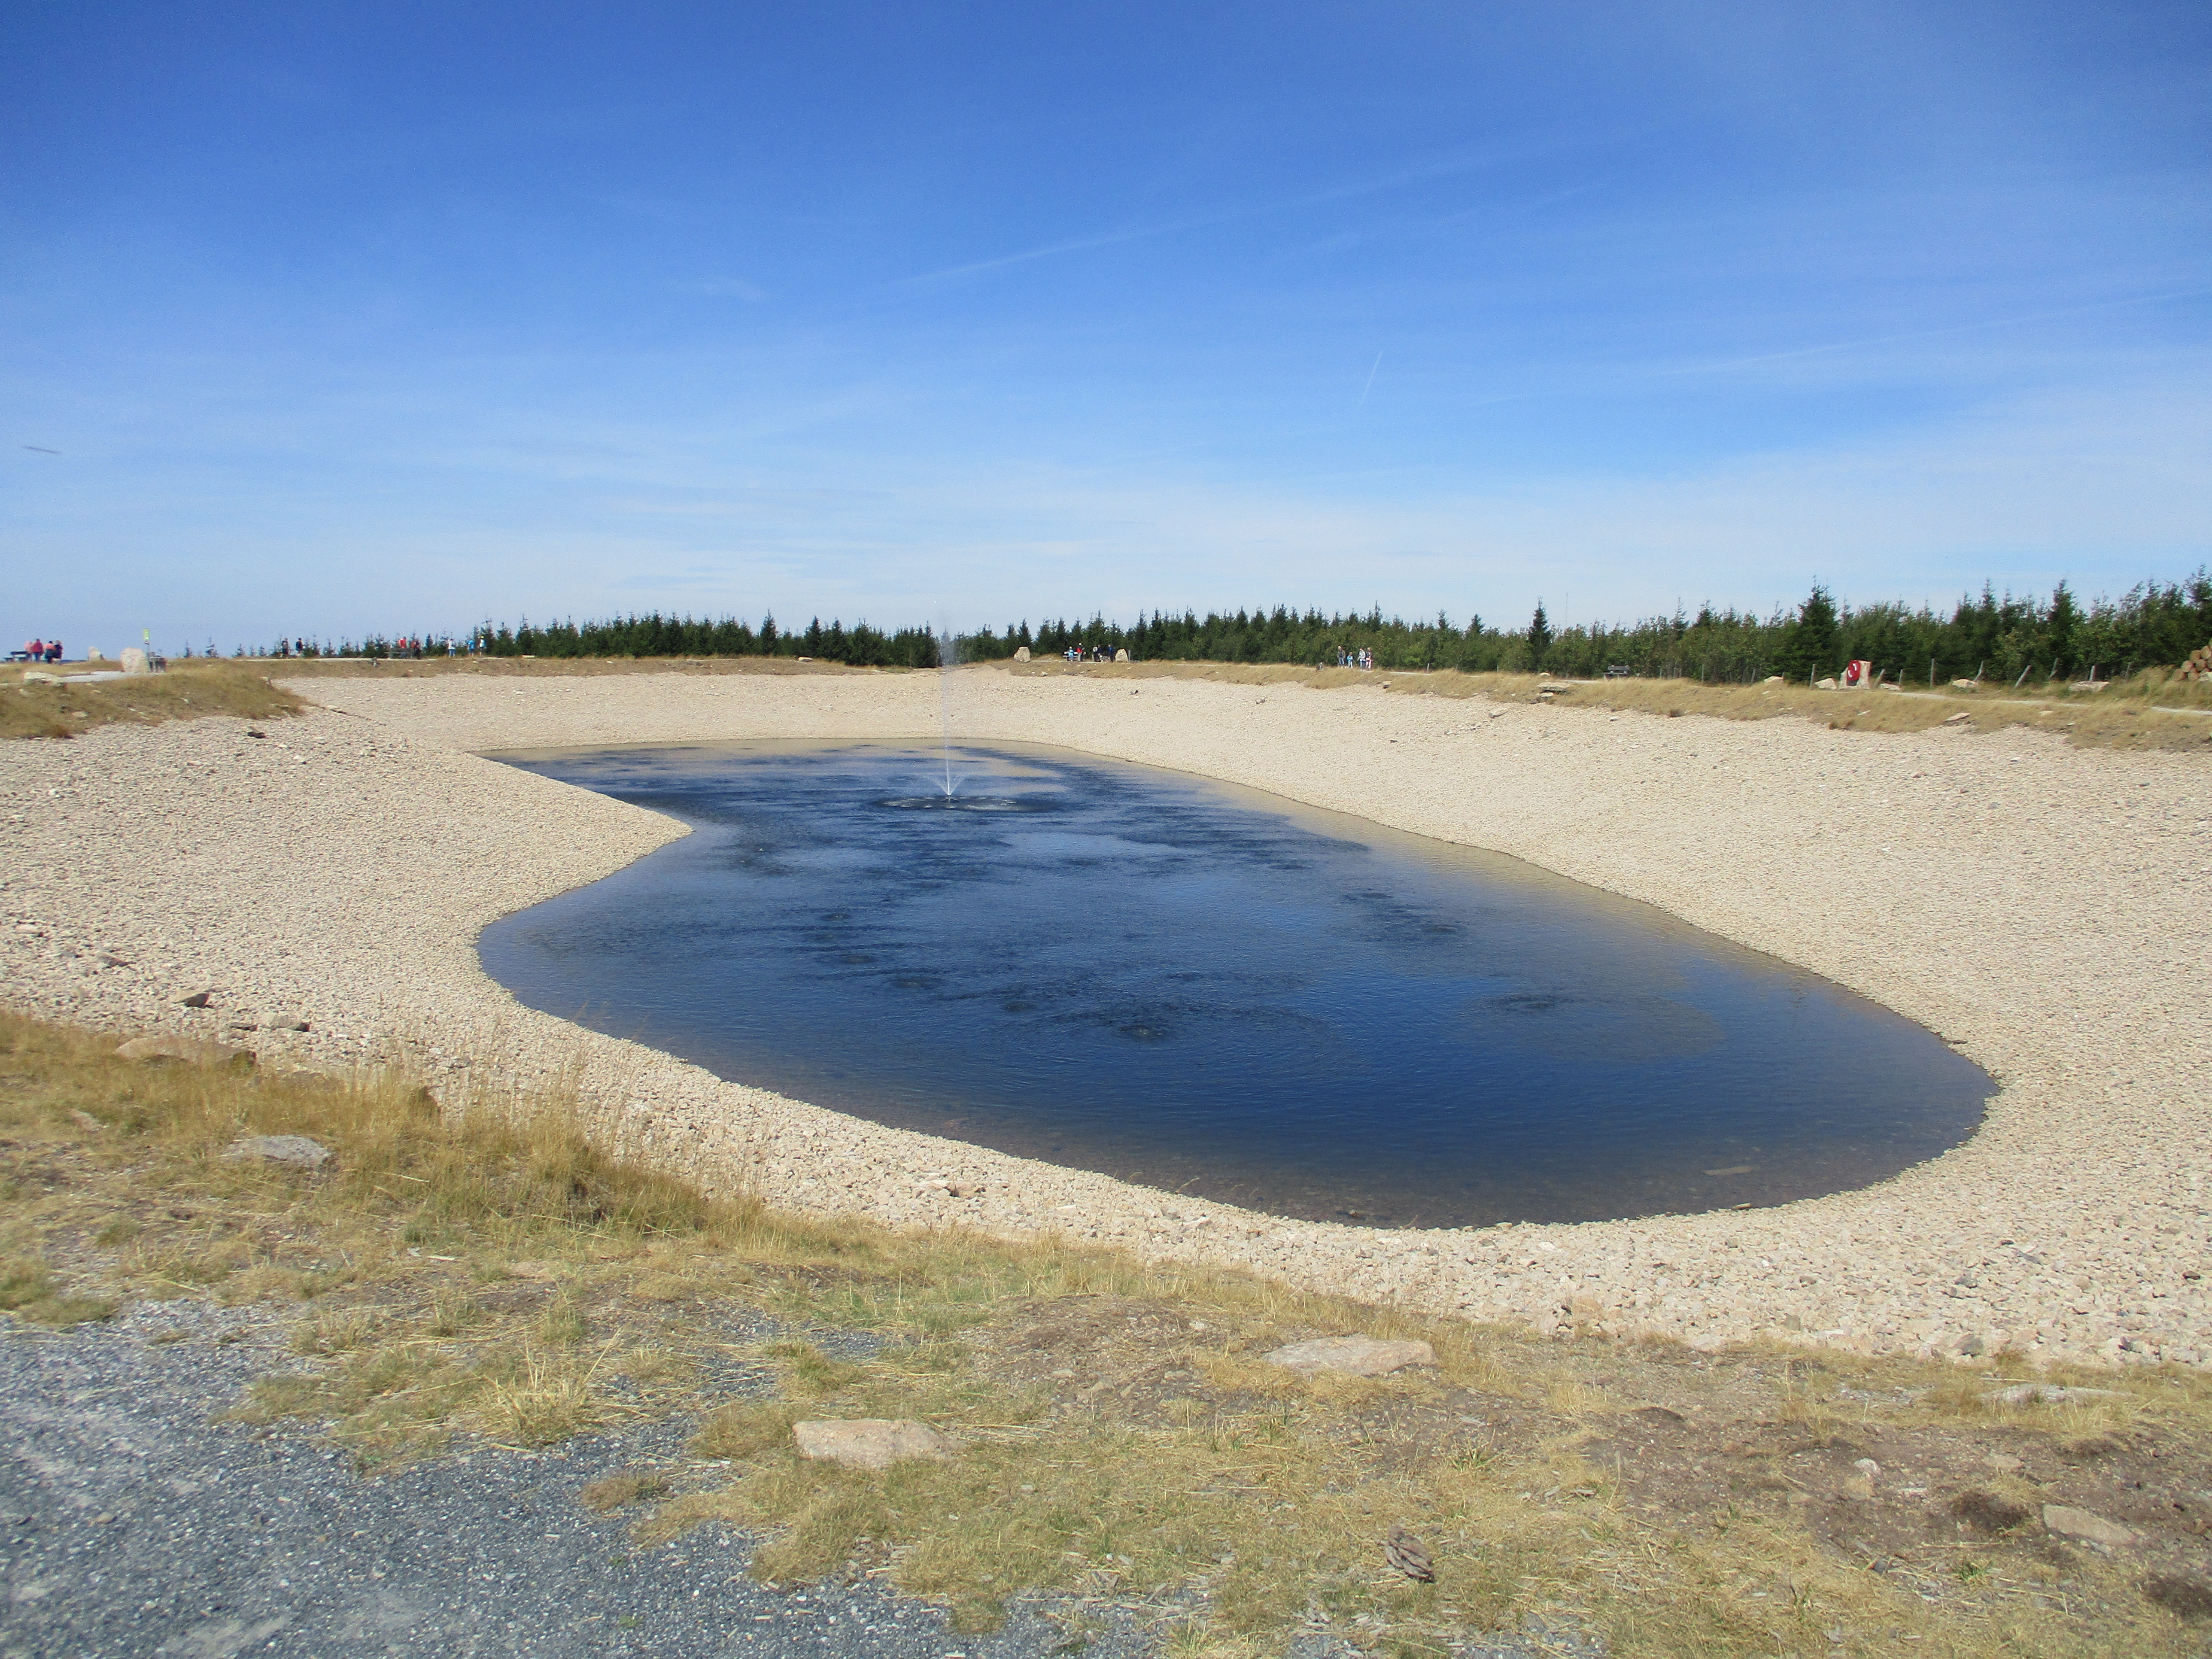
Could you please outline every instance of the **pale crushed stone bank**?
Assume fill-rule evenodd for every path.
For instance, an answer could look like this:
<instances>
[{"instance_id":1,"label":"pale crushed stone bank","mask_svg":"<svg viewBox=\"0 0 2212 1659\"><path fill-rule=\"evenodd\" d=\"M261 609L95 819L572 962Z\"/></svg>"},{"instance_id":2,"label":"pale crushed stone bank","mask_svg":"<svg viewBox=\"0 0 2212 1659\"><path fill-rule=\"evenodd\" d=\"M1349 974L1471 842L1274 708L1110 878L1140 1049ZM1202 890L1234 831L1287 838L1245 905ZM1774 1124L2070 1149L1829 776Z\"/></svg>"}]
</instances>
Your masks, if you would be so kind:
<instances>
[{"instance_id":1,"label":"pale crushed stone bank","mask_svg":"<svg viewBox=\"0 0 2212 1659\"><path fill-rule=\"evenodd\" d=\"M2029 734L1843 734L1790 719L1747 724L1449 700L1194 681L1017 675L972 668L950 677L913 675L318 679L293 688L327 707L251 738L238 720L100 728L71 742L6 745L0 960L9 1005L47 1017L220 1034L252 1014L305 1016L313 1031L243 1035L268 1057L329 1064L405 1048L432 1072L577 1073L597 1131L624 1150L799 1207L1103 1241L1158 1257L1244 1266L1303 1285L1482 1319L1674 1334L1703 1346L1761 1334L1859 1348L1950 1353L2010 1342L2040 1358L2212 1363L2212 1291L2207 1291L2212 771L2200 757L2078 750ZM2001 1079L1987 1125L1967 1146L1870 1189L1769 1210L1564 1226L1410 1233L1281 1220L872 1124L719 1079L684 1062L522 1008L481 972L472 941L489 920L611 872L684 832L667 818L477 757L474 750L757 738L887 738L936 735L944 697L960 739L1041 742L1217 777L1416 832L1508 852L1814 969L1928 1024ZM203 986L221 987L207 1012L176 1006Z\"/></svg>"}]
</instances>

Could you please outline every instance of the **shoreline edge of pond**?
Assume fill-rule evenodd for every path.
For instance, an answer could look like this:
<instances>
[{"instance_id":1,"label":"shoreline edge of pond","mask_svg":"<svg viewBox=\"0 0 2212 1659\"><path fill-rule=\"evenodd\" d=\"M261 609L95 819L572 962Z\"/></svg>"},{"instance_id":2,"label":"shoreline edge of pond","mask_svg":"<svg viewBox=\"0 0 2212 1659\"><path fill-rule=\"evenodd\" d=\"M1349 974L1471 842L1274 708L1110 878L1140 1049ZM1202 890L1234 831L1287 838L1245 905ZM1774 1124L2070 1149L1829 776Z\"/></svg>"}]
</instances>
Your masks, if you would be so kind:
<instances>
[{"instance_id":1,"label":"shoreline edge of pond","mask_svg":"<svg viewBox=\"0 0 2212 1659\"><path fill-rule=\"evenodd\" d=\"M1243 1267L1305 1286L1480 1320L1722 1343L1761 1338L1872 1352L2212 1363L2210 1149L2198 1129L2212 1093L2212 1021L2204 1018L2212 917L2212 771L2196 756L2076 749L2033 732L1863 734L1786 719L1756 723L1191 680L1021 676L976 667L949 675L317 678L290 687L320 707L262 726L216 718L12 744L0 951L12 1006L94 1026L174 1029L252 1045L270 1064L343 1065L399 1056L435 1081L473 1067L528 1083L574 1075L585 1125L616 1151L793 1207L1119 1245L1150 1257ZM720 1079L681 1060L522 1008L477 964L473 940L487 922L620 868L683 833L670 819L478 757L481 751L698 741L933 739L948 717L956 740L1036 742L1215 778L1430 836L1501 851L1814 971L1929 1026L2000 1080L1986 1123L1965 1146L1873 1188L1759 1211L1418 1233L1280 1219L879 1126Z\"/></svg>"}]
</instances>

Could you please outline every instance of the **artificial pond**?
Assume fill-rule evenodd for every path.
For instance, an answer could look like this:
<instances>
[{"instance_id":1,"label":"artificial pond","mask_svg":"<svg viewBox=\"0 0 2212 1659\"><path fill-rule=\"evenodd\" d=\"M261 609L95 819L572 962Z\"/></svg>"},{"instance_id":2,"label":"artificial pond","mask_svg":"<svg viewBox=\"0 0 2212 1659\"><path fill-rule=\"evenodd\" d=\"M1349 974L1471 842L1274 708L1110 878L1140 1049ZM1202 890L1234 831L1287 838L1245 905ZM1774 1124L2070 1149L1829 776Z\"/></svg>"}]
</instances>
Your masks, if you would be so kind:
<instances>
[{"instance_id":1,"label":"artificial pond","mask_svg":"<svg viewBox=\"0 0 2212 1659\"><path fill-rule=\"evenodd\" d=\"M1807 972L1534 866L1194 777L1037 747L799 746L748 744L508 755L511 763L672 815L696 832L605 879L498 921L479 940L485 969L528 1006L690 1059L718 1074L876 1121L1284 1215L1413 1227L1583 1220L1778 1202L1867 1185L1959 1144L1978 1125L1992 1079L1921 1026Z\"/></svg>"}]
</instances>

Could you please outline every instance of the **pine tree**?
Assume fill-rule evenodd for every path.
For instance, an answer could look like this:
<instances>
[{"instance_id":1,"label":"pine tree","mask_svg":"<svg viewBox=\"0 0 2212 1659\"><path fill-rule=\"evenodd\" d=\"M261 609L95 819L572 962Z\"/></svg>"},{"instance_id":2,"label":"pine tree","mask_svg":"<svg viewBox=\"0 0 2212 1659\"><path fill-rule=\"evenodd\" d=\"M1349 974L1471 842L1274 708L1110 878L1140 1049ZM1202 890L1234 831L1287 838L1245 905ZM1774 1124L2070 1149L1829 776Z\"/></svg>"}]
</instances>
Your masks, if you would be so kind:
<instances>
[{"instance_id":1,"label":"pine tree","mask_svg":"<svg viewBox=\"0 0 2212 1659\"><path fill-rule=\"evenodd\" d=\"M1532 622L1527 635L1531 652L1533 667L1540 671L1553 635L1540 599L1535 608Z\"/></svg>"}]
</instances>

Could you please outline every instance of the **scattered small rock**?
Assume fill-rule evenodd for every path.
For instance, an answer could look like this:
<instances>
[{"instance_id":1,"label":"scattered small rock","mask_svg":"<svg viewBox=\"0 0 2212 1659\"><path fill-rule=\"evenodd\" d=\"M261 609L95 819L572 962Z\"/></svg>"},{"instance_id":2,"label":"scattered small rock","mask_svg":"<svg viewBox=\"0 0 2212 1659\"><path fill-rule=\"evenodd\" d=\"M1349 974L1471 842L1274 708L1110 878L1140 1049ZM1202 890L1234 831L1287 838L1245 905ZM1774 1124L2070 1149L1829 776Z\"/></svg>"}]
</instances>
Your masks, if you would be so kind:
<instances>
[{"instance_id":1,"label":"scattered small rock","mask_svg":"<svg viewBox=\"0 0 2212 1659\"><path fill-rule=\"evenodd\" d=\"M1953 726L1971 724L1973 717L1970 712L1961 710L1946 718L1942 723L1946 726Z\"/></svg>"},{"instance_id":2,"label":"scattered small rock","mask_svg":"<svg viewBox=\"0 0 2212 1659\"><path fill-rule=\"evenodd\" d=\"M1367 1376L1382 1376L1412 1366L1433 1366L1436 1363L1433 1349L1427 1341L1403 1339L1372 1339L1357 1334L1313 1340L1285 1346L1263 1355L1264 1361L1304 1373L1327 1372Z\"/></svg>"},{"instance_id":3,"label":"scattered small rock","mask_svg":"<svg viewBox=\"0 0 2212 1659\"><path fill-rule=\"evenodd\" d=\"M550 1280L562 1276L564 1269L560 1262L546 1260L524 1260L509 1264L506 1272L512 1277L537 1281Z\"/></svg>"},{"instance_id":4,"label":"scattered small rock","mask_svg":"<svg viewBox=\"0 0 2212 1659\"><path fill-rule=\"evenodd\" d=\"M250 1061L253 1059L250 1050L208 1040L177 1035L163 1034L132 1039L119 1045L116 1052L119 1058L150 1061L173 1060L211 1066L225 1064L242 1059Z\"/></svg>"},{"instance_id":5,"label":"scattered small rock","mask_svg":"<svg viewBox=\"0 0 2212 1659\"><path fill-rule=\"evenodd\" d=\"M312 1030L309 1022L299 1017L281 1015L264 1018L262 1023L263 1029L272 1031L295 1032L305 1032Z\"/></svg>"},{"instance_id":6,"label":"scattered small rock","mask_svg":"<svg viewBox=\"0 0 2212 1659\"><path fill-rule=\"evenodd\" d=\"M104 952L98 956L97 960L100 965L104 968L128 967L133 965L130 960L112 953Z\"/></svg>"},{"instance_id":7,"label":"scattered small rock","mask_svg":"<svg viewBox=\"0 0 2212 1659\"><path fill-rule=\"evenodd\" d=\"M71 1120L81 1128L89 1133L102 1133L106 1127L100 1119L82 1109L74 1109L70 1114Z\"/></svg>"},{"instance_id":8,"label":"scattered small rock","mask_svg":"<svg viewBox=\"0 0 2212 1659\"><path fill-rule=\"evenodd\" d=\"M2106 1548L2121 1548L2133 1546L2137 1540L2136 1533L2130 1528L2087 1510L2067 1505L2045 1504L2041 1514L2045 1529L2054 1535Z\"/></svg>"},{"instance_id":9,"label":"scattered small rock","mask_svg":"<svg viewBox=\"0 0 2212 1659\"><path fill-rule=\"evenodd\" d=\"M214 991L210 988L198 991L187 995L179 1000L179 1006L193 1009L206 1009L210 1005Z\"/></svg>"},{"instance_id":10,"label":"scattered small rock","mask_svg":"<svg viewBox=\"0 0 2212 1659\"><path fill-rule=\"evenodd\" d=\"M223 1153L226 1159L253 1159L310 1170L319 1169L333 1157L331 1151L310 1137L284 1134L281 1135L252 1135L240 1137Z\"/></svg>"},{"instance_id":11,"label":"scattered small rock","mask_svg":"<svg viewBox=\"0 0 2212 1659\"><path fill-rule=\"evenodd\" d=\"M899 1461L919 1458L945 1458L951 1454L951 1443L925 1424L906 1419L803 1420L793 1425L794 1441L801 1458L835 1462L843 1466L879 1471Z\"/></svg>"}]
</instances>

